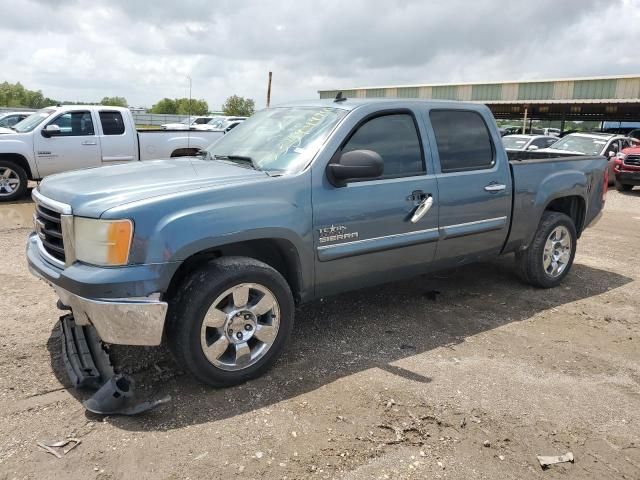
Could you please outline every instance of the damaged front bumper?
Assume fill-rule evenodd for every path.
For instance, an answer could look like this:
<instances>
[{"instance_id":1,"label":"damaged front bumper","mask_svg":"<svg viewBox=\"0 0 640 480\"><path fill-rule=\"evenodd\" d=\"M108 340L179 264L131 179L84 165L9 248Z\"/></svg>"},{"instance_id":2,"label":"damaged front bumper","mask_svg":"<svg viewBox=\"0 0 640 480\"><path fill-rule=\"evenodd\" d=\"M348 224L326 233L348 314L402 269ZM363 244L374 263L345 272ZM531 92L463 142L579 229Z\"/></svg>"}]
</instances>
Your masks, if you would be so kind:
<instances>
[{"instance_id":1,"label":"damaged front bumper","mask_svg":"<svg viewBox=\"0 0 640 480\"><path fill-rule=\"evenodd\" d=\"M62 304L72 310L77 325L93 325L103 341L108 343L130 345L142 345L153 346L161 343L168 303L159 300L159 295L145 298L117 299L90 299L81 297L58 287L54 286Z\"/></svg>"},{"instance_id":2,"label":"damaged front bumper","mask_svg":"<svg viewBox=\"0 0 640 480\"><path fill-rule=\"evenodd\" d=\"M34 233L29 239L27 246L27 257L29 269L31 273L47 282L55 289L63 306L71 309L77 325L92 325L104 342L116 344L153 346L161 343L168 306L167 302L161 301L159 293L139 297L130 294L136 292L146 292L157 286L157 273L149 266L140 266L117 269L108 269L76 264L63 270L49 263L40 255L37 243L37 237ZM110 298L100 293L107 293ZM79 279L87 280L82 283Z\"/></svg>"}]
</instances>

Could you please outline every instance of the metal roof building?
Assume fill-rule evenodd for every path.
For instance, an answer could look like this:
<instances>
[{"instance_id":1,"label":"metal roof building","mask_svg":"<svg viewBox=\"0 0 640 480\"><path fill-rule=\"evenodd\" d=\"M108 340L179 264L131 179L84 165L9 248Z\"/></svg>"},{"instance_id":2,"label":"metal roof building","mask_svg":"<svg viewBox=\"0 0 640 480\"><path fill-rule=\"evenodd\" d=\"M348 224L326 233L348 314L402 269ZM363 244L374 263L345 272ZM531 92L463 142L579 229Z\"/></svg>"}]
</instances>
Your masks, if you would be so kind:
<instances>
[{"instance_id":1,"label":"metal roof building","mask_svg":"<svg viewBox=\"0 0 640 480\"><path fill-rule=\"evenodd\" d=\"M318 92L321 98L333 98L341 90L346 97L359 98L412 98L469 101L483 103L489 106L496 118L510 119L521 118L526 115L530 118L545 120L559 120L640 121L640 74L619 76L522 81L444 84L427 84L322 90Z\"/></svg>"}]
</instances>

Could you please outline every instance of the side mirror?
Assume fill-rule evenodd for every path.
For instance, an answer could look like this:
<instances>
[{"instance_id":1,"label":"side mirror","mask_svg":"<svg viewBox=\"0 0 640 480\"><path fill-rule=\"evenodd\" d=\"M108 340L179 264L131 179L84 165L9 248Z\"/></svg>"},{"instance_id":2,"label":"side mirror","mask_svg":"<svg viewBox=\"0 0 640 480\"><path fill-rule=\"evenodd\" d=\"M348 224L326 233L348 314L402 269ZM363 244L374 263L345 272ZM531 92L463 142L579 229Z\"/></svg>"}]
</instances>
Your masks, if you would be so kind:
<instances>
[{"instance_id":1,"label":"side mirror","mask_svg":"<svg viewBox=\"0 0 640 480\"><path fill-rule=\"evenodd\" d=\"M531 145L527 147L527 150L531 151L538 150L539 148L539 147L535 145Z\"/></svg>"},{"instance_id":2,"label":"side mirror","mask_svg":"<svg viewBox=\"0 0 640 480\"><path fill-rule=\"evenodd\" d=\"M48 138L52 136L59 135L61 131L60 127L58 125L52 124L48 124L41 132L42 136Z\"/></svg>"},{"instance_id":3,"label":"side mirror","mask_svg":"<svg viewBox=\"0 0 640 480\"><path fill-rule=\"evenodd\" d=\"M616 152L612 150L610 150L607 154L608 157L614 157L616 154Z\"/></svg>"},{"instance_id":4,"label":"side mirror","mask_svg":"<svg viewBox=\"0 0 640 480\"><path fill-rule=\"evenodd\" d=\"M354 150L341 155L336 163L330 163L327 167L327 175L332 184L339 187L344 186L347 180L354 180L379 177L383 174L384 168L383 158L376 152L369 150Z\"/></svg>"}]
</instances>

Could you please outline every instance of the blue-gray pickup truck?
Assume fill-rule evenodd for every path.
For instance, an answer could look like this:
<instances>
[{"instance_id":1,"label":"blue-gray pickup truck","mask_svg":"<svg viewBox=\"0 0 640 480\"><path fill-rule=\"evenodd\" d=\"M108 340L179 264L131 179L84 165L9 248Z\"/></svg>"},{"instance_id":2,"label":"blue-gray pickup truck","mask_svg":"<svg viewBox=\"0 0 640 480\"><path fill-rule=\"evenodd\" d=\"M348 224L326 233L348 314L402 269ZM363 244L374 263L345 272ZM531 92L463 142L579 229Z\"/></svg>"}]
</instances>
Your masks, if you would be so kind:
<instances>
[{"instance_id":1,"label":"blue-gray pickup truck","mask_svg":"<svg viewBox=\"0 0 640 480\"><path fill-rule=\"evenodd\" d=\"M523 280L542 289L557 286L570 271L580 235L601 213L607 189L606 158L590 156L509 160L493 118L486 106L469 103L410 100L359 101L339 98L285 105L260 111L196 156L102 167L48 176L32 194L36 205L35 232L28 238L27 255L30 271L56 288L59 308L71 310L77 326L92 325L105 343L159 346L165 340L180 364L200 380L216 387L235 384L263 373L278 358L292 331L295 304L330 295L512 253Z\"/></svg>"}]
</instances>

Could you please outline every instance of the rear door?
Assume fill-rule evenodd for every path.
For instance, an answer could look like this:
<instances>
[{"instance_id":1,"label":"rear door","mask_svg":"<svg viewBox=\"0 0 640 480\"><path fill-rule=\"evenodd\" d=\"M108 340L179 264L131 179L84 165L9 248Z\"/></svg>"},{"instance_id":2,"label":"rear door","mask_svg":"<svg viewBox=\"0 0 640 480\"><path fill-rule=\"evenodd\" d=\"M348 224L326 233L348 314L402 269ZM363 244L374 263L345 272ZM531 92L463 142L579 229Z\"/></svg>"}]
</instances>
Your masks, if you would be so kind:
<instances>
[{"instance_id":1,"label":"rear door","mask_svg":"<svg viewBox=\"0 0 640 480\"><path fill-rule=\"evenodd\" d=\"M430 136L434 145L436 172L439 194L439 224L440 238L435 260L447 263L462 263L500 252L508 232L512 185L507 159L499 137L491 133L487 123L488 119L479 110L431 109L428 113L431 128Z\"/></svg>"},{"instance_id":2,"label":"rear door","mask_svg":"<svg viewBox=\"0 0 640 480\"><path fill-rule=\"evenodd\" d=\"M80 109L62 113L47 121L43 126L56 125L60 127L60 132L48 138L43 136L39 130L34 135L34 151L40 176L43 178L48 175L66 171L99 166L101 165L99 140L96 132L95 123L91 111Z\"/></svg>"},{"instance_id":3,"label":"rear door","mask_svg":"<svg viewBox=\"0 0 640 480\"><path fill-rule=\"evenodd\" d=\"M316 281L318 296L385 282L417 273L428 268L433 260L438 236L438 198L436 178L424 153L430 151L422 143L419 123L413 110L403 108L376 112L365 117L352 128L334 156L353 150L372 150L380 154L384 162L384 174L376 179L351 182L342 187L335 187L328 182L323 166L320 175L314 178L312 190L313 202L314 245L316 252ZM433 206L414 224L412 220L418 206L428 201Z\"/></svg>"},{"instance_id":4,"label":"rear door","mask_svg":"<svg viewBox=\"0 0 640 480\"><path fill-rule=\"evenodd\" d=\"M103 165L128 162L136 159L135 154L136 147L135 142L135 133L134 126L125 123L125 119L120 111L107 109L99 111L100 127L101 161Z\"/></svg>"}]
</instances>

